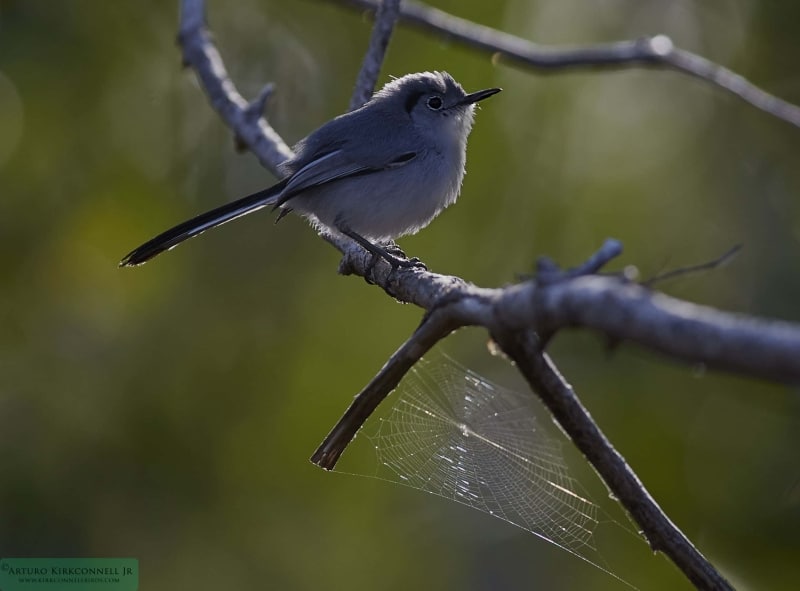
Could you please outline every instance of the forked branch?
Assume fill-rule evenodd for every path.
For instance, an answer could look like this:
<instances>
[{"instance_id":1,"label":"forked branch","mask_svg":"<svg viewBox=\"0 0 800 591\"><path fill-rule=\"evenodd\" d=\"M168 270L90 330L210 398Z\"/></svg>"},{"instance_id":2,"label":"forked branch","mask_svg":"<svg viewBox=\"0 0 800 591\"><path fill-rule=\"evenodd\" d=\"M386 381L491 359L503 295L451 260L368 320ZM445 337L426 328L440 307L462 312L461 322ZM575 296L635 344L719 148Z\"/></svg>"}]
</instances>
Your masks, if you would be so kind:
<instances>
[{"instance_id":1,"label":"forked branch","mask_svg":"<svg viewBox=\"0 0 800 591\"><path fill-rule=\"evenodd\" d=\"M677 359L774 380L800 383L800 326L733 315L660 295L622 278L589 275L618 253L613 242L574 272L558 273L551 264L540 267L541 276L504 289L479 288L456 277L436 274L418 268L392 269L343 237L325 236L343 254L340 273L364 276L396 299L418 305L427 311L422 324L360 395L312 458L320 466L331 468L363 422L420 357L436 343L461 326L484 326L517 366L560 423L643 530L654 549L665 552L699 589L732 589L728 583L669 520L580 404L575 394L542 351L539 337L570 326L592 329L618 341L630 341ZM639 65L674 68L726 89L751 104L800 127L800 109L762 91L735 74L700 57L674 48L665 36L586 49L548 50L527 42L411 2L402 3L399 16L425 28L517 62L552 70L574 67L625 67ZM212 105L240 140L272 171L292 152L261 115L268 90L251 106L239 95L206 31L203 0L182 0L180 37L185 63L194 69ZM353 103L363 102L364 90L373 87L397 13L397 1L387 1L368 52ZM338 0L347 4L375 9L377 0Z\"/></svg>"},{"instance_id":2,"label":"forked branch","mask_svg":"<svg viewBox=\"0 0 800 591\"><path fill-rule=\"evenodd\" d=\"M466 46L492 55L493 60L518 67L552 73L569 70L588 69L656 68L673 70L699 79L724 90L755 107L800 128L800 107L770 94L735 72L694 53L676 47L668 36L662 35L589 46L571 47L544 46L504 32L457 17L435 8L409 0L405 0L401 5L400 20L412 26ZM327 0L374 13L381 0Z\"/></svg>"}]
</instances>

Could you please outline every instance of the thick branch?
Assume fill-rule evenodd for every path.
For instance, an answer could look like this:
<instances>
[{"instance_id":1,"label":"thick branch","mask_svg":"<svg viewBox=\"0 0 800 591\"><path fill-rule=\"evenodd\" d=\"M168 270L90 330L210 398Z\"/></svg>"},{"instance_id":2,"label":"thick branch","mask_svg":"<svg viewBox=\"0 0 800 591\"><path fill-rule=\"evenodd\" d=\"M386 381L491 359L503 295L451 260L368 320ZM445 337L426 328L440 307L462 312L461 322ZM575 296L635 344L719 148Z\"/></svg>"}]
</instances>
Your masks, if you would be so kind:
<instances>
[{"instance_id":1,"label":"thick branch","mask_svg":"<svg viewBox=\"0 0 800 591\"><path fill-rule=\"evenodd\" d=\"M800 327L786 322L768 321L723 312L659 294L621 278L594 276L575 277L568 271L560 282L550 279L542 285L536 280L503 289L478 288L457 278L415 269L390 269L388 265L369 268L373 258L354 246L340 245L345 253L343 264L347 271L367 276L395 298L418 305L430 311L428 318L387 364L378 376L366 387L312 458L321 467L332 469L342 451L379 403L397 384L413 363L409 350L421 356L445 333L467 325L486 327L492 335L537 333L549 335L561 328L580 327L593 329L614 340L627 340L677 359L773 380L800 383ZM555 395L539 391L540 396Z\"/></svg>"},{"instance_id":2,"label":"thick branch","mask_svg":"<svg viewBox=\"0 0 800 591\"><path fill-rule=\"evenodd\" d=\"M492 55L493 59L503 61L515 66L552 72L570 69L622 68L645 67L671 69L700 79L723 89L759 109L800 128L800 107L769 94L740 75L699 55L675 47L670 39L664 35L583 47L547 47L449 14L428 6L407 0L402 3L400 19L411 25ZM380 0L331 0L337 3L374 12Z\"/></svg>"},{"instance_id":3,"label":"thick branch","mask_svg":"<svg viewBox=\"0 0 800 591\"><path fill-rule=\"evenodd\" d=\"M692 363L703 363L709 367L781 382L800 383L800 326L786 322L770 321L729 313L679 300L612 277L586 276L539 288L534 284L524 284L506 289L496 303L496 313L512 326L531 326L544 333L570 327L591 328L614 340L626 340L666 355Z\"/></svg>"},{"instance_id":4,"label":"thick branch","mask_svg":"<svg viewBox=\"0 0 800 591\"><path fill-rule=\"evenodd\" d=\"M459 278L416 269L391 271L388 265L379 262L369 277L395 298L429 310L443 302L468 300L471 304L468 324L512 330L532 329L541 334L576 327L592 329L616 341L628 341L689 363L703 363L709 367L780 382L800 383L800 326L791 323L757 318L729 313L677 299L615 277L591 276L566 277L560 281L546 281L543 285L535 280L500 289L481 288L464 282ZM369 272L370 256L341 244L347 268L352 272L363 276Z\"/></svg>"}]
</instances>

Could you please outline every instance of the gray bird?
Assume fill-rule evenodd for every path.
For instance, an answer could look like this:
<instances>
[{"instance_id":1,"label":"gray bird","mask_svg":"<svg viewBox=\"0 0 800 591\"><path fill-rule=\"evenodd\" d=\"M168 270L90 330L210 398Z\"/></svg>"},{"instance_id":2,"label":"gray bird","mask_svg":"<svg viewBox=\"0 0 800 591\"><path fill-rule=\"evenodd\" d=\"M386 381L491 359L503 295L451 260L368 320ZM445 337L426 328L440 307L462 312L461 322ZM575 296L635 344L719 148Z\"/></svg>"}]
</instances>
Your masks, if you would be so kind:
<instances>
[{"instance_id":1,"label":"gray bird","mask_svg":"<svg viewBox=\"0 0 800 591\"><path fill-rule=\"evenodd\" d=\"M401 236L415 233L430 223L442 210L457 200L465 171L467 139L473 124L475 103L499 92L499 87L468 94L447 72L424 72L407 75L389 82L361 108L337 117L314 131L294 147L295 156L280 165L285 178L273 186L195 217L164 232L134 250L122 259L120 266L139 266L154 257L207 230L268 206L281 210L278 219L291 211L306 217L318 231L348 236L370 252L385 259L394 267L419 264L415 259L399 258L387 250L386 244Z\"/></svg>"}]
</instances>

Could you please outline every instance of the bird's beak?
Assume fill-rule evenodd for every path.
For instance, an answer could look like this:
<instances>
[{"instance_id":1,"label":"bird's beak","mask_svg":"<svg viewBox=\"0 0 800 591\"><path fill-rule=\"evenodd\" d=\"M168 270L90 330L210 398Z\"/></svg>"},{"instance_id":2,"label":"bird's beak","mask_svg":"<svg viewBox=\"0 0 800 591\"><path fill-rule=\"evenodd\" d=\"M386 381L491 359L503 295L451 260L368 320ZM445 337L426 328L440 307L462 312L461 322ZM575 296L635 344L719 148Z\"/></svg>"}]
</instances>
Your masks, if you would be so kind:
<instances>
[{"instance_id":1,"label":"bird's beak","mask_svg":"<svg viewBox=\"0 0 800 591\"><path fill-rule=\"evenodd\" d=\"M503 89L500 88L491 88L472 93L467 95L460 100L456 105L463 105L472 104L485 99L498 93Z\"/></svg>"}]
</instances>

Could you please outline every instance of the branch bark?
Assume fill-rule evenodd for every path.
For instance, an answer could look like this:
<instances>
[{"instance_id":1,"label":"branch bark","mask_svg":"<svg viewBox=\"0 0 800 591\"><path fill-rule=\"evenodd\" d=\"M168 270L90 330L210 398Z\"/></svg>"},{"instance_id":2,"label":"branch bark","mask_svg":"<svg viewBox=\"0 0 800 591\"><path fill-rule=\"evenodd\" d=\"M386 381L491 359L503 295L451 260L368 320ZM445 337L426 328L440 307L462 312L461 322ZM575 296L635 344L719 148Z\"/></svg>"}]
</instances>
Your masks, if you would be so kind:
<instances>
[{"instance_id":1,"label":"branch bark","mask_svg":"<svg viewBox=\"0 0 800 591\"><path fill-rule=\"evenodd\" d=\"M540 393L540 398L575 444L593 465L621 503L635 518L653 551L661 551L683 570L689 580L699 589L734 589L671 521L652 497L624 459L614 448L597 426L572 389L558 372L550 359L540 351L537 336L531 331L513 331L504 334L493 333L494 339L514 362L533 390Z\"/></svg>"},{"instance_id":2,"label":"branch bark","mask_svg":"<svg viewBox=\"0 0 800 591\"><path fill-rule=\"evenodd\" d=\"M493 60L518 67L551 73L571 69L612 69L646 67L672 70L697 78L720 88L759 109L800 128L800 108L763 90L735 72L694 53L675 47L670 38L662 35L582 47L556 47L544 46L455 16L435 8L409 0L405 0L401 5L400 20L412 26L466 46L492 55ZM379 0L326 0L373 13L379 4Z\"/></svg>"},{"instance_id":3,"label":"branch bark","mask_svg":"<svg viewBox=\"0 0 800 591\"><path fill-rule=\"evenodd\" d=\"M370 40L356 83L349 107L352 111L368 101L374 90L392 33L400 11L400 0L383 0L376 9L375 20Z\"/></svg>"},{"instance_id":4,"label":"branch bark","mask_svg":"<svg viewBox=\"0 0 800 591\"><path fill-rule=\"evenodd\" d=\"M363 422L417 360L438 341L460 326L482 325L513 360L538 395L644 531L653 549L665 552L699 589L733 589L670 521L578 401L576 395L542 351L538 334L548 334L566 327L590 328L616 340L627 340L678 359L773 380L800 383L800 326L734 315L664 296L619 278L588 275L614 255L614 249L599 252L575 272L555 273L549 265L544 275L504 289L486 289L469 284L457 277L437 274L417 268L393 269L344 237L324 237L343 254L339 273L362 275L396 299L417 305L428 311L419 328L366 387L315 454L313 461L330 469ZM213 107L267 168L273 169L292 152L261 116L266 93L252 107L238 94L204 28L203 0L182 0L180 36L185 62L194 69ZM640 41L546 55L537 46L527 59L544 68L605 65L653 64L693 73L691 68L671 65L677 52L662 39L652 38L643 46ZM426 16L425 26L493 51L498 51L498 34L502 43L528 43L465 21L452 22L450 16L413 3L404 3L401 15L409 19L416 9ZM743 99L796 125L800 125L796 107L783 103L765 105L758 96L771 96L736 78L730 79L728 72L716 66L697 76L718 86L744 89ZM372 35L387 42L391 29L389 15L378 24L385 29ZM347 0L348 4L376 6L373 0ZM516 56L509 45L503 48L510 58L525 60ZM376 74L364 74L373 86ZM483 37L473 40L477 30Z\"/></svg>"},{"instance_id":5,"label":"branch bark","mask_svg":"<svg viewBox=\"0 0 800 591\"><path fill-rule=\"evenodd\" d=\"M242 142L253 151L260 163L277 176L281 176L278 170L278 165L293 155L292 151L279 135L261 115L266 98L261 99L257 98L255 109L242 97L229 77L223 61L218 51L211 41L205 27L205 0L182 0L181 16L178 40L182 49L184 65L192 68L198 77L201 87L206 93L211 105ZM267 97L269 92L262 92L262 96Z\"/></svg>"}]
</instances>

